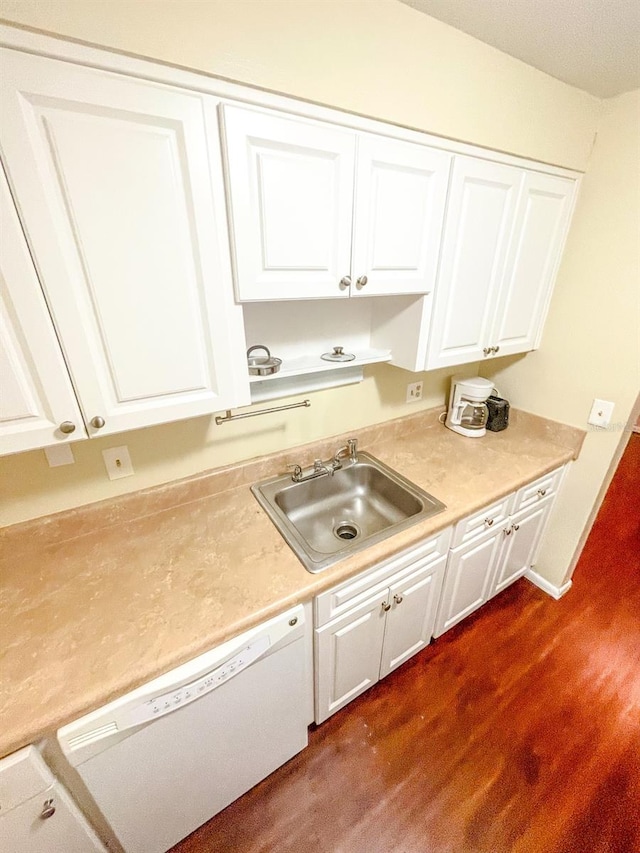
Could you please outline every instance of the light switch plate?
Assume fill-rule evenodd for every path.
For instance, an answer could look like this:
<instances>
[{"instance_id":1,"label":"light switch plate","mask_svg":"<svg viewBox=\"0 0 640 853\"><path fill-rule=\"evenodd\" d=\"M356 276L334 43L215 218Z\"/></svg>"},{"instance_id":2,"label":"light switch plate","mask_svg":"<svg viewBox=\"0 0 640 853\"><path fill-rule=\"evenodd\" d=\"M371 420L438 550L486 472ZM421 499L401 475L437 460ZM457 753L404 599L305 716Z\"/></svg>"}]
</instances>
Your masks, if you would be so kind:
<instances>
[{"instance_id":1,"label":"light switch plate","mask_svg":"<svg viewBox=\"0 0 640 853\"><path fill-rule=\"evenodd\" d=\"M72 452L71 446L68 442L63 444L58 444L44 448L49 467L58 467L75 463L75 459Z\"/></svg>"},{"instance_id":2,"label":"light switch plate","mask_svg":"<svg viewBox=\"0 0 640 853\"><path fill-rule=\"evenodd\" d=\"M595 399L588 419L588 423L595 426L603 428L607 427L610 423L614 407L614 403L613 402Z\"/></svg>"},{"instance_id":3,"label":"light switch plate","mask_svg":"<svg viewBox=\"0 0 640 853\"><path fill-rule=\"evenodd\" d=\"M108 476L112 480L118 479L133 475L134 471L127 446L120 446L102 451L104 461Z\"/></svg>"}]
</instances>

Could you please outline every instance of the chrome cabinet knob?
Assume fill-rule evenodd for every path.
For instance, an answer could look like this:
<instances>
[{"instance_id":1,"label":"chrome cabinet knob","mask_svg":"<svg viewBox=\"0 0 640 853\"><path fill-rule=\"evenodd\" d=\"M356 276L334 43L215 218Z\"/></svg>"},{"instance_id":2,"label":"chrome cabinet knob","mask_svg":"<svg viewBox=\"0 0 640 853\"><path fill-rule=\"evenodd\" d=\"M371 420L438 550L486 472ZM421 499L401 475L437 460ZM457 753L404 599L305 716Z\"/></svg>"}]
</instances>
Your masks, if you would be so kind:
<instances>
[{"instance_id":1,"label":"chrome cabinet knob","mask_svg":"<svg viewBox=\"0 0 640 853\"><path fill-rule=\"evenodd\" d=\"M543 497L546 495L547 491L547 490L542 488L537 490L537 494L541 497Z\"/></svg>"},{"instance_id":2,"label":"chrome cabinet knob","mask_svg":"<svg viewBox=\"0 0 640 853\"><path fill-rule=\"evenodd\" d=\"M388 612L391 608L391 604L384 600L381 604L382 609L384 612Z\"/></svg>"},{"instance_id":3,"label":"chrome cabinet knob","mask_svg":"<svg viewBox=\"0 0 640 853\"><path fill-rule=\"evenodd\" d=\"M396 595L398 594L394 595L394 601L397 605L401 604L403 600L403 596L401 595Z\"/></svg>"},{"instance_id":4,"label":"chrome cabinet knob","mask_svg":"<svg viewBox=\"0 0 640 853\"><path fill-rule=\"evenodd\" d=\"M358 278L356 282L356 286L359 288L363 288L368 282L368 277L365 275L363 275Z\"/></svg>"},{"instance_id":5,"label":"chrome cabinet knob","mask_svg":"<svg viewBox=\"0 0 640 853\"><path fill-rule=\"evenodd\" d=\"M50 818L55 814L56 810L55 806L53 805L54 801L53 799L46 799L43 805L43 808L40 814L40 818L44 820Z\"/></svg>"},{"instance_id":6,"label":"chrome cabinet knob","mask_svg":"<svg viewBox=\"0 0 640 853\"><path fill-rule=\"evenodd\" d=\"M517 524L513 524L512 527L514 531L518 531L520 527L520 525L516 523Z\"/></svg>"},{"instance_id":7,"label":"chrome cabinet knob","mask_svg":"<svg viewBox=\"0 0 640 853\"><path fill-rule=\"evenodd\" d=\"M340 288L344 290L345 289L351 286L352 281L350 276L346 275L340 280L339 284Z\"/></svg>"},{"instance_id":8,"label":"chrome cabinet knob","mask_svg":"<svg viewBox=\"0 0 640 853\"><path fill-rule=\"evenodd\" d=\"M512 528L510 527L503 529L504 534L508 536L511 535L512 531Z\"/></svg>"},{"instance_id":9,"label":"chrome cabinet knob","mask_svg":"<svg viewBox=\"0 0 640 853\"><path fill-rule=\"evenodd\" d=\"M486 356L492 353L492 348L490 347L484 347L483 350L483 354Z\"/></svg>"},{"instance_id":10,"label":"chrome cabinet knob","mask_svg":"<svg viewBox=\"0 0 640 853\"><path fill-rule=\"evenodd\" d=\"M100 416L96 416L91 419L90 424L94 429L102 429L105 425L105 419Z\"/></svg>"},{"instance_id":11,"label":"chrome cabinet knob","mask_svg":"<svg viewBox=\"0 0 640 853\"><path fill-rule=\"evenodd\" d=\"M491 350L494 354L497 354L499 351L500 347L498 346L493 346L492 345Z\"/></svg>"},{"instance_id":12,"label":"chrome cabinet knob","mask_svg":"<svg viewBox=\"0 0 640 853\"><path fill-rule=\"evenodd\" d=\"M76 430L76 426L73 422L69 421L63 421L59 426L60 432L66 435L71 434Z\"/></svg>"},{"instance_id":13,"label":"chrome cabinet knob","mask_svg":"<svg viewBox=\"0 0 640 853\"><path fill-rule=\"evenodd\" d=\"M490 518L486 518L484 521L485 526L490 527L493 525L494 521L494 519L489 517Z\"/></svg>"}]
</instances>

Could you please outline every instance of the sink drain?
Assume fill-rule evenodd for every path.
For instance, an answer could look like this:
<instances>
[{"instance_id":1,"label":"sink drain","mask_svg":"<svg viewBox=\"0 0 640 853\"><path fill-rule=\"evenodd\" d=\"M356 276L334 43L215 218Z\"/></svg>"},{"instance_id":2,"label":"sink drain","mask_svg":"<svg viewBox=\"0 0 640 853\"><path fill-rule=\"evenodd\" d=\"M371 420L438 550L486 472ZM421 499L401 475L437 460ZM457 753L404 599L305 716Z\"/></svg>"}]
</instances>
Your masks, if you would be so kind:
<instances>
[{"instance_id":1,"label":"sink drain","mask_svg":"<svg viewBox=\"0 0 640 853\"><path fill-rule=\"evenodd\" d=\"M333 532L336 537L343 540L352 540L357 538L360 534L360 530L358 526L352 522L344 521L339 523L334 527Z\"/></svg>"}]
</instances>

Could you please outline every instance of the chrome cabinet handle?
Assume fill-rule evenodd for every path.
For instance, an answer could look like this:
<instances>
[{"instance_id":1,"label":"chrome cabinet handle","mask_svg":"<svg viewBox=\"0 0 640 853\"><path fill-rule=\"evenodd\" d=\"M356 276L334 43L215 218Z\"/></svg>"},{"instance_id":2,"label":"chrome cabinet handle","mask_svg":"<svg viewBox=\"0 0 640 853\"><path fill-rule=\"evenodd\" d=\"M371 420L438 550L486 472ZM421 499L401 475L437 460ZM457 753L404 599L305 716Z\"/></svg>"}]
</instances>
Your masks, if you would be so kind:
<instances>
[{"instance_id":1,"label":"chrome cabinet handle","mask_svg":"<svg viewBox=\"0 0 640 853\"><path fill-rule=\"evenodd\" d=\"M490 347L486 347L484 348L483 349L483 354L486 356L492 353L492 348Z\"/></svg>"},{"instance_id":2,"label":"chrome cabinet handle","mask_svg":"<svg viewBox=\"0 0 640 853\"><path fill-rule=\"evenodd\" d=\"M352 281L350 276L346 275L340 280L339 284L340 288L344 290L345 289L351 286Z\"/></svg>"},{"instance_id":3,"label":"chrome cabinet handle","mask_svg":"<svg viewBox=\"0 0 640 853\"><path fill-rule=\"evenodd\" d=\"M102 429L105 425L105 421L103 417L99 416L96 416L91 419L90 424L94 429Z\"/></svg>"},{"instance_id":4,"label":"chrome cabinet handle","mask_svg":"<svg viewBox=\"0 0 640 853\"><path fill-rule=\"evenodd\" d=\"M493 525L494 521L494 519L489 517L490 518L486 518L484 521L485 526L490 527Z\"/></svg>"},{"instance_id":5,"label":"chrome cabinet handle","mask_svg":"<svg viewBox=\"0 0 640 853\"><path fill-rule=\"evenodd\" d=\"M512 531L512 527L508 527L510 528L506 528L503 530L504 534L508 536L511 535Z\"/></svg>"},{"instance_id":6,"label":"chrome cabinet handle","mask_svg":"<svg viewBox=\"0 0 640 853\"><path fill-rule=\"evenodd\" d=\"M500 346L496 346L492 348L494 353L497 354L499 352L500 348Z\"/></svg>"},{"instance_id":7,"label":"chrome cabinet handle","mask_svg":"<svg viewBox=\"0 0 640 853\"><path fill-rule=\"evenodd\" d=\"M516 523L512 525L512 529L515 531L517 531L520 529L520 525Z\"/></svg>"},{"instance_id":8,"label":"chrome cabinet handle","mask_svg":"<svg viewBox=\"0 0 640 853\"><path fill-rule=\"evenodd\" d=\"M60 432L66 435L71 434L76 430L76 426L73 422L69 421L63 421L59 426Z\"/></svg>"},{"instance_id":9,"label":"chrome cabinet handle","mask_svg":"<svg viewBox=\"0 0 640 853\"><path fill-rule=\"evenodd\" d=\"M54 801L53 799L46 799L43 805L43 808L40 814L40 818L44 820L50 818L55 814L56 810L55 806L53 805Z\"/></svg>"},{"instance_id":10,"label":"chrome cabinet handle","mask_svg":"<svg viewBox=\"0 0 640 853\"><path fill-rule=\"evenodd\" d=\"M396 595L398 594L394 595L394 601L397 605L401 604L403 600L403 596L401 595Z\"/></svg>"},{"instance_id":11,"label":"chrome cabinet handle","mask_svg":"<svg viewBox=\"0 0 640 853\"><path fill-rule=\"evenodd\" d=\"M368 277L365 275L363 275L358 278L356 282L356 286L359 288L363 288L368 282Z\"/></svg>"},{"instance_id":12,"label":"chrome cabinet handle","mask_svg":"<svg viewBox=\"0 0 640 853\"><path fill-rule=\"evenodd\" d=\"M382 609L384 612L388 612L391 608L391 604L384 600L381 604Z\"/></svg>"},{"instance_id":13,"label":"chrome cabinet handle","mask_svg":"<svg viewBox=\"0 0 640 853\"><path fill-rule=\"evenodd\" d=\"M537 494L541 497L543 497L546 495L547 491L546 489L542 489L542 488L537 490Z\"/></svg>"}]
</instances>

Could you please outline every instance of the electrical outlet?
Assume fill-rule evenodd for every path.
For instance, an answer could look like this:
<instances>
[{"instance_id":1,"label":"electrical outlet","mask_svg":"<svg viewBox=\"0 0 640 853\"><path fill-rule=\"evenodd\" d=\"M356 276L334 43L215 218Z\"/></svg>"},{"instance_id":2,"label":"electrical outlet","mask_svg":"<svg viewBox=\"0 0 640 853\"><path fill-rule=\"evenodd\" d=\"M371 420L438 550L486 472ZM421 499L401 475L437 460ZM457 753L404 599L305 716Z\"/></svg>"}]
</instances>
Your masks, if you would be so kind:
<instances>
[{"instance_id":1,"label":"electrical outlet","mask_svg":"<svg viewBox=\"0 0 640 853\"><path fill-rule=\"evenodd\" d=\"M588 423L595 426L603 428L607 427L610 423L615 403L598 399L594 399L593 405L588 418Z\"/></svg>"},{"instance_id":2,"label":"electrical outlet","mask_svg":"<svg viewBox=\"0 0 640 853\"><path fill-rule=\"evenodd\" d=\"M406 398L406 403L416 402L422 399L423 383L421 382L415 382L407 385Z\"/></svg>"},{"instance_id":3,"label":"electrical outlet","mask_svg":"<svg viewBox=\"0 0 640 853\"><path fill-rule=\"evenodd\" d=\"M127 446L119 446L121 447L112 448L102 451L104 461L108 476L112 480L118 479L133 475L134 471Z\"/></svg>"}]
</instances>

